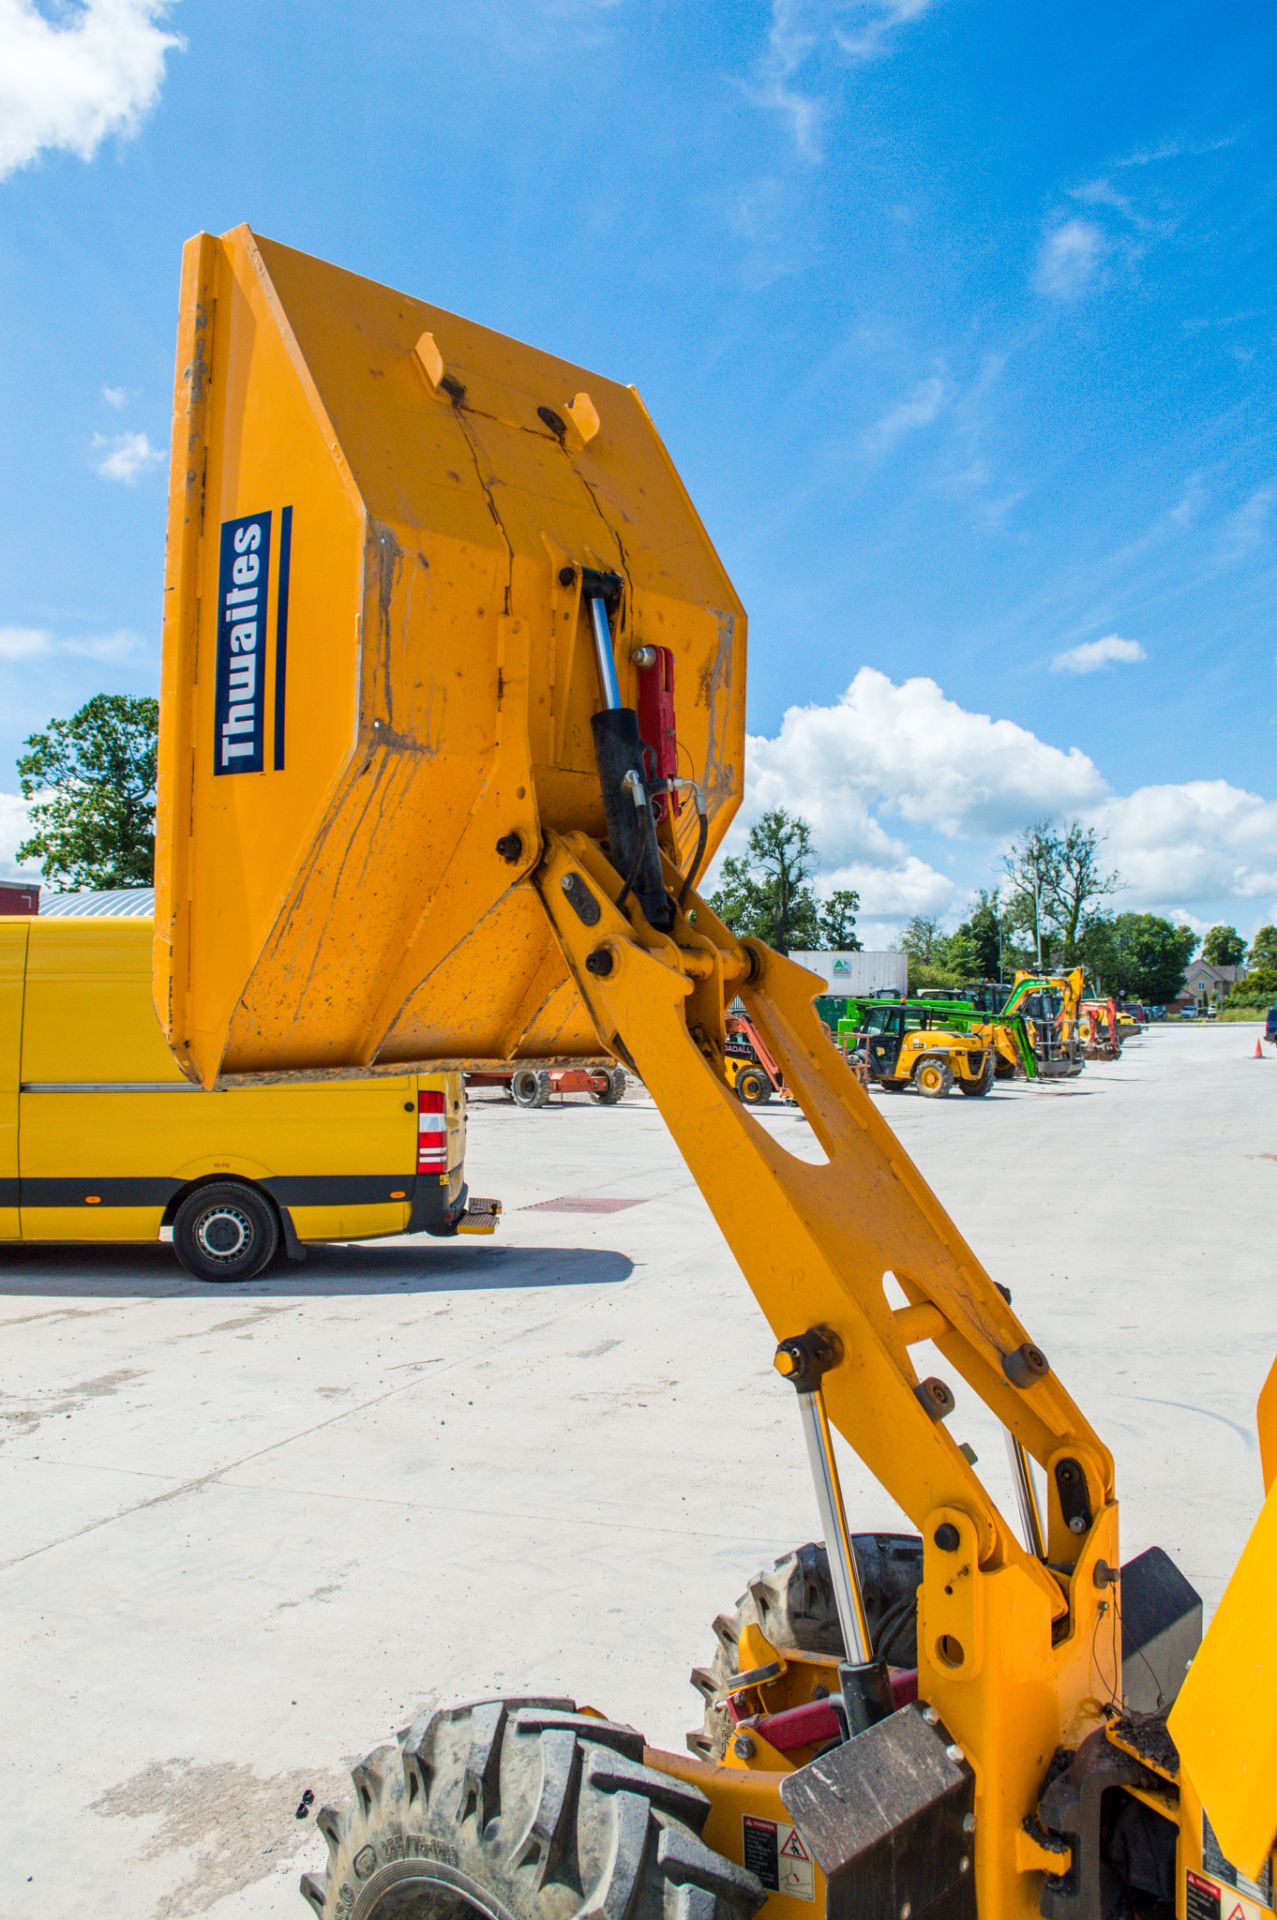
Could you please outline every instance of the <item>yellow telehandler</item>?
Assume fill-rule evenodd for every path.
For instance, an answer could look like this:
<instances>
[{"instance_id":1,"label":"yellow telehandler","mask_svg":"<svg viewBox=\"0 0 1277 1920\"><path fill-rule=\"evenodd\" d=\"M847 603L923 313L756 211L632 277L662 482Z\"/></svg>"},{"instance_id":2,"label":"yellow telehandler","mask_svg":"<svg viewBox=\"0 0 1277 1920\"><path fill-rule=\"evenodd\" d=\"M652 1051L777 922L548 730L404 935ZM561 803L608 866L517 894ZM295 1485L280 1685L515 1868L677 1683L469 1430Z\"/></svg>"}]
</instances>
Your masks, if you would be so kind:
<instances>
[{"instance_id":1,"label":"yellow telehandler","mask_svg":"<svg viewBox=\"0 0 1277 1920\"><path fill-rule=\"evenodd\" d=\"M1157 1548L1122 1566L1113 1458L825 1036L812 1005L821 982L756 941L735 939L695 889L742 796L745 677L744 611L635 392L240 229L189 243L183 278L166 589L154 984L163 1029L187 1072L205 1085L608 1056L642 1075L772 1328L780 1393L794 1393L823 1537L750 1585L700 1680L709 1721L684 1756L648 1749L637 1731L563 1698L490 1699L428 1714L355 1768L351 1803L321 1816L329 1859L302 1890L326 1920L749 1920L1032 1920L1266 1920L1277 1815L1277 1490L1270 1494L1204 1643L1193 1591ZM738 993L824 1152L822 1165L796 1159L729 1090L723 1069L726 1011ZM851 1534L839 1487L833 1432L853 1446L916 1529L910 1537ZM988 1407L1007 1434L1014 1499L1005 1513L949 1427L959 1393ZM1277 1480L1277 1379L1259 1405L1265 1479Z\"/></svg>"}]
</instances>

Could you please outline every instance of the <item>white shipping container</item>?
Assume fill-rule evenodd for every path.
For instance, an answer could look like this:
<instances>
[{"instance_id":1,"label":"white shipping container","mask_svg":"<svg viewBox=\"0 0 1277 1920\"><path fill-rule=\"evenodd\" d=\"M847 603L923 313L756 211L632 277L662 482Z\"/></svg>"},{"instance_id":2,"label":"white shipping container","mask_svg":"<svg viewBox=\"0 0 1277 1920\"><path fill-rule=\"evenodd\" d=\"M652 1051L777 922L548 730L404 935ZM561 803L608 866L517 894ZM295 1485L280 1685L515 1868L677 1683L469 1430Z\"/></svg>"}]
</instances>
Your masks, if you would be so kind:
<instances>
[{"instance_id":1,"label":"white shipping container","mask_svg":"<svg viewBox=\"0 0 1277 1920\"><path fill-rule=\"evenodd\" d=\"M819 952L794 951L788 957L822 977L830 994L867 995L883 989L906 995L908 986L908 956L902 951Z\"/></svg>"}]
</instances>

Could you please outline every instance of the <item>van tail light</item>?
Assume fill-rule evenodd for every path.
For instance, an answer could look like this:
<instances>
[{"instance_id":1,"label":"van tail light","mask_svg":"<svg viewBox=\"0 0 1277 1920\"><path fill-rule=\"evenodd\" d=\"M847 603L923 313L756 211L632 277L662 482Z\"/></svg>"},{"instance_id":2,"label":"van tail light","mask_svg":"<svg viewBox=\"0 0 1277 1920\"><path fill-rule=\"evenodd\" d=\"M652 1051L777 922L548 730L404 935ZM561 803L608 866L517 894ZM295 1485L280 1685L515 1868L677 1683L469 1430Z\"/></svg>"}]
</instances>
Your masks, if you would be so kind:
<instances>
[{"instance_id":1,"label":"van tail light","mask_svg":"<svg viewBox=\"0 0 1277 1920\"><path fill-rule=\"evenodd\" d=\"M418 1152L417 1169L419 1173L447 1174L447 1132L446 1097L442 1092L427 1092L418 1094Z\"/></svg>"}]
</instances>

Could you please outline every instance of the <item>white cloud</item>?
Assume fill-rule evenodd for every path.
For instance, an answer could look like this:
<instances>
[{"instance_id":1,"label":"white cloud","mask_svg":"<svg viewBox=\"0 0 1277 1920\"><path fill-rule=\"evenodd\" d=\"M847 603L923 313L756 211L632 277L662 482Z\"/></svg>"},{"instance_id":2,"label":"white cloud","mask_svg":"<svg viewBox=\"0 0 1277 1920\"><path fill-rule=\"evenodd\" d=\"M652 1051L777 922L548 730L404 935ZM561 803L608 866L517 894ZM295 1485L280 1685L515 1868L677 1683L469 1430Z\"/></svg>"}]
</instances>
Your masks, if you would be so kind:
<instances>
[{"instance_id":1,"label":"white cloud","mask_svg":"<svg viewBox=\"0 0 1277 1920\"><path fill-rule=\"evenodd\" d=\"M1135 151L1117 161L1119 167L1143 167L1176 159L1204 157L1235 145L1236 136L1226 135L1195 141L1185 138L1168 138L1151 148Z\"/></svg>"},{"instance_id":2,"label":"white cloud","mask_svg":"<svg viewBox=\"0 0 1277 1920\"><path fill-rule=\"evenodd\" d=\"M95 462L96 470L101 477L125 484L134 484L145 472L165 458L162 451L152 446L146 433L129 431L116 436L93 435L92 446L94 453L100 456Z\"/></svg>"},{"instance_id":3,"label":"white cloud","mask_svg":"<svg viewBox=\"0 0 1277 1920\"><path fill-rule=\"evenodd\" d=\"M104 403L114 410L119 411L123 410L135 396L127 388L111 386L103 386L101 396Z\"/></svg>"},{"instance_id":4,"label":"white cloud","mask_svg":"<svg viewBox=\"0 0 1277 1920\"><path fill-rule=\"evenodd\" d=\"M47 629L0 626L0 664L66 656L87 659L102 663L114 663L137 655L142 649L142 642L134 632L122 629L98 635L75 636L61 640Z\"/></svg>"},{"instance_id":5,"label":"white cloud","mask_svg":"<svg viewBox=\"0 0 1277 1920\"><path fill-rule=\"evenodd\" d=\"M1040 247L1034 271L1034 285L1040 293L1063 302L1075 301L1091 285L1108 250L1108 244L1102 231L1095 222L1075 217L1057 222L1045 235Z\"/></svg>"},{"instance_id":6,"label":"white cloud","mask_svg":"<svg viewBox=\"0 0 1277 1920\"><path fill-rule=\"evenodd\" d=\"M43 630L17 627L0 627L0 661L14 662L46 656L51 649L52 636Z\"/></svg>"},{"instance_id":7,"label":"white cloud","mask_svg":"<svg viewBox=\"0 0 1277 1920\"><path fill-rule=\"evenodd\" d=\"M1270 895L1277 887L1277 804L1222 779L1143 787L1126 796L1114 796L1094 811L1094 822L1106 836L1105 858L1121 872L1129 887L1118 903L1150 910L1155 903L1173 902L1183 910L1222 899L1250 902Z\"/></svg>"},{"instance_id":8,"label":"white cloud","mask_svg":"<svg viewBox=\"0 0 1277 1920\"><path fill-rule=\"evenodd\" d=\"M90 0L58 8L56 21L31 0L0 0L0 180L31 162L44 150L64 150L88 161L111 134L131 135L160 95L167 52L184 44L160 24L169 10L168 0Z\"/></svg>"},{"instance_id":9,"label":"white cloud","mask_svg":"<svg viewBox=\"0 0 1277 1920\"><path fill-rule=\"evenodd\" d=\"M1216 551L1216 563L1222 566L1233 565L1245 559L1267 541L1270 534L1272 511L1277 495L1277 486L1266 484L1254 490L1244 503L1230 516Z\"/></svg>"},{"instance_id":10,"label":"white cloud","mask_svg":"<svg viewBox=\"0 0 1277 1920\"><path fill-rule=\"evenodd\" d=\"M807 819L813 829L820 892L844 885L861 893L861 919L877 922L875 937L885 937L915 913L960 916L975 884L995 885L1010 838L1032 820L1081 818L1101 832L1105 865L1117 868L1126 885L1110 904L1117 909L1214 920L1230 908L1240 922L1275 917L1259 904L1277 896L1277 803L1222 779L1147 786L1116 794L1095 763L1080 749L1056 747L1017 723L964 709L926 677L896 683L876 669L862 668L837 703L788 709L776 735L748 738L745 806L728 839L726 852L742 852L749 828L763 812L780 806ZM928 837L922 849L909 845L916 832Z\"/></svg>"},{"instance_id":11,"label":"white cloud","mask_svg":"<svg viewBox=\"0 0 1277 1920\"><path fill-rule=\"evenodd\" d=\"M893 36L902 27L924 17L934 0L773 0L767 46L748 91L755 104L777 114L786 124L799 156L814 163L822 157L821 131L828 107L820 90L823 66L831 59L841 64L861 62L887 53Z\"/></svg>"},{"instance_id":12,"label":"white cloud","mask_svg":"<svg viewBox=\"0 0 1277 1920\"><path fill-rule=\"evenodd\" d=\"M910 393L889 410L867 430L862 439L862 448L869 457L875 459L885 458L907 434L934 423L946 403L947 389L945 381L937 374L917 383Z\"/></svg>"},{"instance_id":13,"label":"white cloud","mask_svg":"<svg viewBox=\"0 0 1277 1920\"><path fill-rule=\"evenodd\" d=\"M29 804L18 794L0 792L0 875L8 877L39 877L39 862L18 862L16 850L29 832Z\"/></svg>"},{"instance_id":14,"label":"white cloud","mask_svg":"<svg viewBox=\"0 0 1277 1920\"><path fill-rule=\"evenodd\" d=\"M1138 663L1147 660L1147 653L1141 643L1112 634L1102 638L1077 645L1054 656L1050 664L1051 672L1078 675L1090 674L1113 664Z\"/></svg>"},{"instance_id":15,"label":"white cloud","mask_svg":"<svg viewBox=\"0 0 1277 1920\"><path fill-rule=\"evenodd\" d=\"M821 896L839 888L851 888L861 896L857 919L903 923L917 915L942 916L956 904L959 890L951 878L916 856L907 854L896 866L884 867L852 862L820 877Z\"/></svg>"},{"instance_id":16,"label":"white cloud","mask_svg":"<svg viewBox=\"0 0 1277 1920\"><path fill-rule=\"evenodd\" d=\"M1076 812L1101 800L1108 788L1095 764L1077 748L1061 751L1014 722L964 710L927 677L896 684L876 669L864 667L836 705L790 708L775 739L750 738L748 795L752 814L780 804L810 820L830 864L869 859L876 866L891 864L905 852L874 817L879 809L895 812L901 819L961 839L1005 836L1042 814Z\"/></svg>"}]
</instances>

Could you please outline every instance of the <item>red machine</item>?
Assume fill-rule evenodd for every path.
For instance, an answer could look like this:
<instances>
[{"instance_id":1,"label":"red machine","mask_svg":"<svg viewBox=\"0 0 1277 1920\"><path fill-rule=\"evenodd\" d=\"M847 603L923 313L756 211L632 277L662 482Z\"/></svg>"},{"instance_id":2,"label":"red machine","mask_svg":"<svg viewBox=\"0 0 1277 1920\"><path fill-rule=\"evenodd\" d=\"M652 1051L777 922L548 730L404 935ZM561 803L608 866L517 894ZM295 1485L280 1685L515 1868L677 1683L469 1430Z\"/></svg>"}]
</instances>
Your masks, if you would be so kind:
<instances>
[{"instance_id":1,"label":"red machine","mask_svg":"<svg viewBox=\"0 0 1277 1920\"><path fill-rule=\"evenodd\" d=\"M505 1071L475 1071L464 1074L467 1089L493 1087L505 1089L517 1105L529 1108L546 1106L552 1095L586 1092L595 1105L615 1105L623 1098L628 1083L624 1070L607 1061L579 1066L544 1068L521 1066Z\"/></svg>"}]
</instances>

